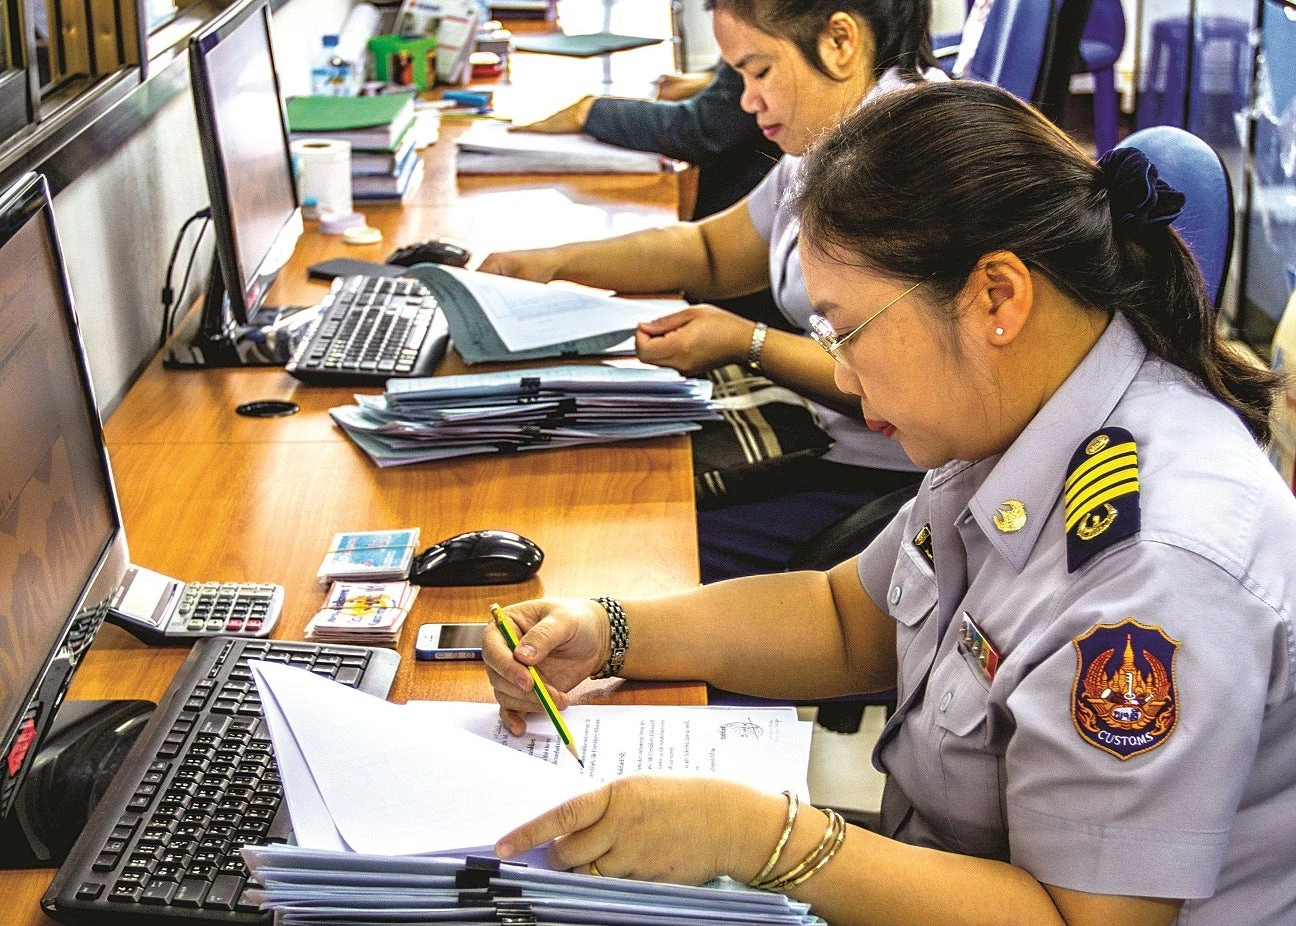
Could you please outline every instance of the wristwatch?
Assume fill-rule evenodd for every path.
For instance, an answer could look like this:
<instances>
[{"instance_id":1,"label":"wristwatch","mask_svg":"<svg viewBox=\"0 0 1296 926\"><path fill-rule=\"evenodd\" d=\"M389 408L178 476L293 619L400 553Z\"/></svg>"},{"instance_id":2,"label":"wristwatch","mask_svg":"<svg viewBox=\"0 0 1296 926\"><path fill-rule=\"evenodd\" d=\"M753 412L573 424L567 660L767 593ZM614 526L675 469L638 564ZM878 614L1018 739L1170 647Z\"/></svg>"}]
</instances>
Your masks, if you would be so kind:
<instances>
[{"instance_id":1,"label":"wristwatch","mask_svg":"<svg viewBox=\"0 0 1296 926\"><path fill-rule=\"evenodd\" d=\"M762 322L755 325L746 357L746 364L750 371L757 373L762 372L761 357L768 328L767 324Z\"/></svg>"}]
</instances>

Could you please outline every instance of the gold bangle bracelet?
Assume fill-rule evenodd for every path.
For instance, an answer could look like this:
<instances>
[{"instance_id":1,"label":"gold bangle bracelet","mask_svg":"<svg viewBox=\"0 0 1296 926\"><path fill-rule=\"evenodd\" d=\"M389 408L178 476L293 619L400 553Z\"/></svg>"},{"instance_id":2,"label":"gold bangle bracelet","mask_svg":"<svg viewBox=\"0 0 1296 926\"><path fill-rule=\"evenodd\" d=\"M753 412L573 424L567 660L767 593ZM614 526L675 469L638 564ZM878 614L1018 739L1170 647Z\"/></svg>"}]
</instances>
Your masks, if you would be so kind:
<instances>
[{"instance_id":1,"label":"gold bangle bracelet","mask_svg":"<svg viewBox=\"0 0 1296 926\"><path fill-rule=\"evenodd\" d=\"M837 835L828 851L808 870L796 878L778 886L774 889L781 891L789 890L798 886L816 874L833 858L843 843L846 835L846 827L844 819L838 814L834 822L838 824Z\"/></svg>"},{"instance_id":2,"label":"gold bangle bracelet","mask_svg":"<svg viewBox=\"0 0 1296 926\"><path fill-rule=\"evenodd\" d=\"M761 881L766 878L775 867L790 837L798 812L799 800L796 794L790 791L783 791L783 795L787 798L788 804L785 824L780 836L767 862L757 875L747 883L752 886L758 886Z\"/></svg>"},{"instance_id":3,"label":"gold bangle bracelet","mask_svg":"<svg viewBox=\"0 0 1296 926\"><path fill-rule=\"evenodd\" d=\"M798 877L813 865L824 853L837 835L837 821L841 817L834 811L830 809L825 812L828 817L829 823L818 845L797 864L792 869L780 876L766 879L754 886L762 888L777 890L784 884Z\"/></svg>"}]
</instances>

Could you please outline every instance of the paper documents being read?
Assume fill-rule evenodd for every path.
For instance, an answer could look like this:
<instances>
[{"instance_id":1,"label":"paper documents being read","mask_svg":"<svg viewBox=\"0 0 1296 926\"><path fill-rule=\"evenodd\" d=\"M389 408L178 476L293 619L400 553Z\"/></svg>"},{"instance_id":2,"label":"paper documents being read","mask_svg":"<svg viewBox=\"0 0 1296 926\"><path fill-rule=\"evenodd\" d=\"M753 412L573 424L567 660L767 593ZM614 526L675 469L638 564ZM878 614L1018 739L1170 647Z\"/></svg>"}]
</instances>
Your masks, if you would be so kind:
<instances>
[{"instance_id":1,"label":"paper documents being read","mask_svg":"<svg viewBox=\"0 0 1296 926\"><path fill-rule=\"evenodd\" d=\"M562 713L585 764L583 775L600 784L632 774L694 775L724 778L770 792L792 790L809 802L806 780L813 723L800 721L794 707L755 708L604 705L575 705ZM447 723L563 768L582 771L542 714L533 715L525 736L513 736L502 726L496 705L464 702L410 701L405 707L434 722Z\"/></svg>"},{"instance_id":2,"label":"paper documents being read","mask_svg":"<svg viewBox=\"0 0 1296 926\"><path fill-rule=\"evenodd\" d=\"M254 661L252 667L275 752L297 845L310 849L389 855L406 855L489 849L503 834L560 803L618 777L642 772L723 777L769 791L793 790L805 797L811 724L797 720L794 708L765 709L639 706L575 706L564 713L587 765L585 773L537 720L526 737L511 737L499 728L496 705L417 701L399 706L291 666Z\"/></svg>"},{"instance_id":3,"label":"paper documents being read","mask_svg":"<svg viewBox=\"0 0 1296 926\"><path fill-rule=\"evenodd\" d=\"M548 764L465 731L296 668L257 661L252 666L275 751L297 844L314 849L346 849L369 854L416 854L488 847L512 828L596 785L578 774Z\"/></svg>"},{"instance_id":4,"label":"paper documents being read","mask_svg":"<svg viewBox=\"0 0 1296 926\"><path fill-rule=\"evenodd\" d=\"M449 267L442 267L472 292L501 340L510 351L522 351L614 332L630 335L639 322L655 319L674 309L674 305L664 306L660 300L634 300L608 296L602 291L569 285L549 285L504 276Z\"/></svg>"}]
</instances>

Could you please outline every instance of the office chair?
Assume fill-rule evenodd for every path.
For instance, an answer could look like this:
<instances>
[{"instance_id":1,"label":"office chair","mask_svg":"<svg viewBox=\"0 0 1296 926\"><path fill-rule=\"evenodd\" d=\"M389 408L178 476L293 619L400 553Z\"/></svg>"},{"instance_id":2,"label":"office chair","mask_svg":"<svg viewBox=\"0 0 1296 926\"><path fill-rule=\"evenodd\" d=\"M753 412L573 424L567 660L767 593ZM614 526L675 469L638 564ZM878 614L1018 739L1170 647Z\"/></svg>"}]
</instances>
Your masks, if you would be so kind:
<instances>
[{"instance_id":1,"label":"office chair","mask_svg":"<svg viewBox=\"0 0 1296 926\"><path fill-rule=\"evenodd\" d=\"M1052 0L1046 3L1035 0L994 0L986 19L984 29L975 51L964 72L963 77L993 84L1030 103L1037 100L1037 90L1042 90L1041 78L1047 74L1053 57L1053 42L1055 25L1063 0Z\"/></svg>"},{"instance_id":2,"label":"office chair","mask_svg":"<svg viewBox=\"0 0 1296 926\"><path fill-rule=\"evenodd\" d=\"M1121 0L1094 0L1079 45L1080 71L1093 74L1093 103L1094 141L1096 153L1099 157L1116 146L1118 132L1120 105L1115 86L1114 67L1123 49L1126 36L1126 24Z\"/></svg>"},{"instance_id":3,"label":"office chair","mask_svg":"<svg viewBox=\"0 0 1296 926\"><path fill-rule=\"evenodd\" d=\"M1152 161L1162 179L1185 194L1186 202L1182 213L1172 225L1184 239L1200 266L1212 305L1218 309L1232 248L1233 226L1232 190L1226 167L1213 149L1203 140L1180 128L1169 126L1152 126L1135 132L1117 144L1117 148L1129 147L1139 149Z\"/></svg>"}]
</instances>

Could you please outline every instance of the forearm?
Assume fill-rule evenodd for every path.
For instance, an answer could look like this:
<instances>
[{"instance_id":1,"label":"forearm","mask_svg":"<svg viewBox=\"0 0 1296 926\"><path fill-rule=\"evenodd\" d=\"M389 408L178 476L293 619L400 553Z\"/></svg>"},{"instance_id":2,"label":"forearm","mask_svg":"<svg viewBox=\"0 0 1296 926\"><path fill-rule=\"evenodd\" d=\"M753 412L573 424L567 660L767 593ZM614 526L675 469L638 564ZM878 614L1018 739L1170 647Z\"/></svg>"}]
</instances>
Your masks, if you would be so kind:
<instances>
[{"instance_id":1,"label":"forearm","mask_svg":"<svg viewBox=\"0 0 1296 926\"><path fill-rule=\"evenodd\" d=\"M809 337L788 332L769 330L761 354L762 373L773 381L829 407L858 418L862 414L858 398L841 392L834 381L835 361Z\"/></svg>"},{"instance_id":2,"label":"forearm","mask_svg":"<svg viewBox=\"0 0 1296 926\"><path fill-rule=\"evenodd\" d=\"M810 902L815 913L837 926L1022 926L1066 926L1044 886L1026 871L1006 863L913 846L852 826L836 856L815 876L791 892L796 899ZM787 869L814 850L827 825L826 815L816 810L801 814L778 869ZM755 863L757 871L770 850L761 846L753 853L761 859Z\"/></svg>"},{"instance_id":3,"label":"forearm","mask_svg":"<svg viewBox=\"0 0 1296 926\"><path fill-rule=\"evenodd\" d=\"M551 277L624 293L650 293L690 291L713 286L706 248L696 227L689 222L606 239L558 246L550 250L555 263Z\"/></svg>"},{"instance_id":4,"label":"forearm","mask_svg":"<svg viewBox=\"0 0 1296 926\"><path fill-rule=\"evenodd\" d=\"M877 609L860 587L853 560L829 572L799 572L740 578L658 598L623 602L630 634L623 676L644 679L704 679L722 688L756 695L801 698L825 697L889 688L895 683L894 623Z\"/></svg>"}]
</instances>

